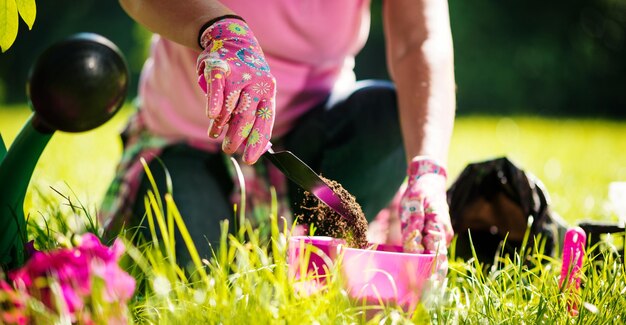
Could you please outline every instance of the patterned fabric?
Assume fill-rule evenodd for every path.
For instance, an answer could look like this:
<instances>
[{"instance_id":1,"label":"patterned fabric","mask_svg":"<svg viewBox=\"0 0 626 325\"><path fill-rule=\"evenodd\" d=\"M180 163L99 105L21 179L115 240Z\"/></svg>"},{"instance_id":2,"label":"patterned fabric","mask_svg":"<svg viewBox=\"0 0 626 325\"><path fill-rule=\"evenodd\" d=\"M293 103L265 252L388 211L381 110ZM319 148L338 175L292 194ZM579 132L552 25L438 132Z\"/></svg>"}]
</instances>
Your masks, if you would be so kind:
<instances>
[{"instance_id":1,"label":"patterned fabric","mask_svg":"<svg viewBox=\"0 0 626 325\"><path fill-rule=\"evenodd\" d=\"M404 251L415 252L436 253L438 257L438 270L439 276L444 276L447 269L447 246L452 239L453 233L449 217L446 193L446 179L447 175L445 169L432 160L424 157L415 157L408 168L408 181L407 188L402 197L400 217Z\"/></svg>"},{"instance_id":2,"label":"patterned fabric","mask_svg":"<svg viewBox=\"0 0 626 325\"><path fill-rule=\"evenodd\" d=\"M108 234L115 235L124 227L131 225L132 210L137 194L144 172L141 157L149 164L154 158L159 156L166 147L180 143L185 143L189 146L208 151L213 151L208 148L203 148L196 143L164 138L154 135L147 131L139 115L134 115L122 135L124 146L124 152L117 168L114 178L107 191L98 215L99 220L104 226ZM283 174L272 165L263 161L253 165L239 163L245 183L244 184L246 193L245 214L251 221L253 225L263 222L269 216L272 202L271 191L272 187L276 192L279 215L287 223L291 222L291 213L288 206L286 180ZM233 163L229 161L226 164L234 184L234 189L230 198L231 203L241 207L241 186ZM225 155L223 159L228 159Z\"/></svg>"},{"instance_id":3,"label":"patterned fabric","mask_svg":"<svg viewBox=\"0 0 626 325\"><path fill-rule=\"evenodd\" d=\"M174 141L153 135L146 131L141 120L141 116L137 114L132 117L122 135L124 146L124 151L116 170L115 176L106 193L98 215L99 220L104 226L108 233L115 234L124 226L128 226L130 221L132 207L136 197L137 190L140 184L143 173L143 166L140 159L143 158L148 163L160 154L164 147L172 143Z\"/></svg>"},{"instance_id":4,"label":"patterned fabric","mask_svg":"<svg viewBox=\"0 0 626 325\"><path fill-rule=\"evenodd\" d=\"M205 50L198 57L197 65L198 83L207 95L207 115L211 122L208 133L211 138L218 138L227 124L228 126L222 145L224 152L231 154L244 144L243 162L254 163L264 151L272 132L275 114L276 81L272 75L261 48L252 32L243 20L228 18L218 21L205 30L200 41Z\"/></svg>"}]
</instances>

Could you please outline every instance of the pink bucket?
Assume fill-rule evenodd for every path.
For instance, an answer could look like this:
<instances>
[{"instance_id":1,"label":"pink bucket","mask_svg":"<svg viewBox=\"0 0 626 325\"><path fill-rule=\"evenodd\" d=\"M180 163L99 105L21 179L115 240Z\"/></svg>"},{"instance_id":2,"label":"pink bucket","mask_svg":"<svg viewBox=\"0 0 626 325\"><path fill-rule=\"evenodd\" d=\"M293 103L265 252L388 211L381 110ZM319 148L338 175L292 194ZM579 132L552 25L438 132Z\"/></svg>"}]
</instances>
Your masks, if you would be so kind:
<instances>
[{"instance_id":1,"label":"pink bucket","mask_svg":"<svg viewBox=\"0 0 626 325\"><path fill-rule=\"evenodd\" d=\"M309 274L311 283L303 284L306 288L306 292L312 293L319 289L337 258L342 255L341 268L345 286L351 297L360 302L365 301L367 305L392 304L401 305L406 311L414 308L420 300L424 285L432 273L435 260L435 254L424 254L404 253L401 246L378 244L373 244L369 249L345 248L345 240L330 237L314 236L292 236L289 241L288 252L289 275L297 280L302 279L304 275Z\"/></svg>"},{"instance_id":2,"label":"pink bucket","mask_svg":"<svg viewBox=\"0 0 626 325\"><path fill-rule=\"evenodd\" d=\"M399 305L406 310L414 308L420 300L424 285L434 270L435 254L426 254L404 253L402 247L398 246L378 244L366 249L351 248L340 246L340 250L343 255L343 260L341 266L346 288L352 298L362 301L369 305L377 305L381 303Z\"/></svg>"}]
</instances>

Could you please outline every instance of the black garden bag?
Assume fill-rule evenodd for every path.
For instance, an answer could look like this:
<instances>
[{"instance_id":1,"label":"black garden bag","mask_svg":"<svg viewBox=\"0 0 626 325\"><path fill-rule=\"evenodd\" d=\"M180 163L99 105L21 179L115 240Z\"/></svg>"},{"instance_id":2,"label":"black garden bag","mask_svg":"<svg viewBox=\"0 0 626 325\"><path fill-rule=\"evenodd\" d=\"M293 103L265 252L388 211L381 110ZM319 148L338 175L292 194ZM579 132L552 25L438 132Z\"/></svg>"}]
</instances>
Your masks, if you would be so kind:
<instances>
[{"instance_id":1,"label":"black garden bag","mask_svg":"<svg viewBox=\"0 0 626 325\"><path fill-rule=\"evenodd\" d=\"M560 247L567 225L557 214L550 210L549 197L541 181L531 174L522 170L505 157L473 163L467 166L447 191L452 226L458 237L456 243L456 256L467 260L473 256L470 241L470 236L479 261L489 265L503 252L512 256L515 251L519 253L530 217L534 218L530 230L529 245L533 245L535 240L539 240L539 244L544 245L544 254L548 256L560 255Z\"/></svg>"}]
</instances>

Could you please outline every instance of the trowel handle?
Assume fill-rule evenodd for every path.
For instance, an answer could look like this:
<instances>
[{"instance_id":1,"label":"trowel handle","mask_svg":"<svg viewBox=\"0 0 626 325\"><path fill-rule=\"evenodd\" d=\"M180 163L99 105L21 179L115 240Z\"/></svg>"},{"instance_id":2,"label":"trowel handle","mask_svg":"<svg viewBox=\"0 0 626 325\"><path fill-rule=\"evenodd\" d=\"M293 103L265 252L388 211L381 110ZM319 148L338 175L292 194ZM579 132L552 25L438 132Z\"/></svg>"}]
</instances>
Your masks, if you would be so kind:
<instances>
[{"instance_id":1,"label":"trowel handle","mask_svg":"<svg viewBox=\"0 0 626 325\"><path fill-rule=\"evenodd\" d=\"M562 257L563 261L560 280L561 285L567 279L568 285L574 283L576 289L578 289L580 285L580 275L579 273L582 267L584 256L584 250L586 242L586 233L581 227L574 227L567 230L564 240Z\"/></svg>"},{"instance_id":2,"label":"trowel handle","mask_svg":"<svg viewBox=\"0 0 626 325\"><path fill-rule=\"evenodd\" d=\"M272 143L268 141L268 143L266 145L264 152L269 152L270 154L274 153L273 149L272 148L273 144Z\"/></svg>"}]
</instances>

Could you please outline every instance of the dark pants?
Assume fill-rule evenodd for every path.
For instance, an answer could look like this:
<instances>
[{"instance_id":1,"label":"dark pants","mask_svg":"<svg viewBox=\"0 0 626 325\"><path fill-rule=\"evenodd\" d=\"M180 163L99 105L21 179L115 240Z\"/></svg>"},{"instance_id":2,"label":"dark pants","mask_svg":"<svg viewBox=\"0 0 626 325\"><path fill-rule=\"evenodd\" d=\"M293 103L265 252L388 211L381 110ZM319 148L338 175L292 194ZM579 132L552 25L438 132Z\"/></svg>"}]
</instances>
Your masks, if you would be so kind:
<instances>
[{"instance_id":1,"label":"dark pants","mask_svg":"<svg viewBox=\"0 0 626 325\"><path fill-rule=\"evenodd\" d=\"M406 161L398 118L395 89L391 83L380 81L361 81L348 95L338 99L332 106L320 105L303 116L291 132L278 141L326 178L337 181L354 196L361 206L368 220L372 220L389 202L398 189L406 175ZM234 217L233 207L229 200L233 185L225 165L226 161L221 153L211 154L183 145L176 145L165 149L159 159L153 160L149 166L156 180L158 189L162 192L167 188L162 163L172 178L174 200L201 256L207 258L211 256L211 248L216 251L219 241L221 220L229 219L232 226ZM133 211L136 218L141 218L145 212L143 197L151 187L145 176L141 183ZM295 215L303 200L303 191L294 184L289 183L289 196ZM180 262L189 261L189 257L179 233L176 239L176 253Z\"/></svg>"}]
</instances>

